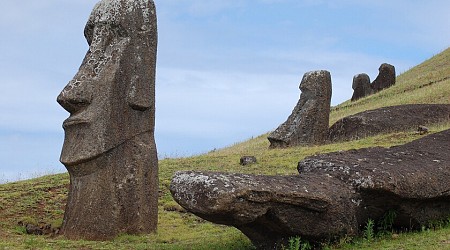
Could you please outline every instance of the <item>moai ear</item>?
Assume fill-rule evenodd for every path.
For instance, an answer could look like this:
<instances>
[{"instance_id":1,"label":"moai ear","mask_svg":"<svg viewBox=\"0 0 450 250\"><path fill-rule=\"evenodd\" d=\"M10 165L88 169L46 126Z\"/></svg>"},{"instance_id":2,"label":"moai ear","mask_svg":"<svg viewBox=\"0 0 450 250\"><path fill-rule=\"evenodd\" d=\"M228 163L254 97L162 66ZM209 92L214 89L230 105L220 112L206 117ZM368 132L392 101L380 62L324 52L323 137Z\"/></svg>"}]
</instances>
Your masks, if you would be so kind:
<instances>
[{"instance_id":1,"label":"moai ear","mask_svg":"<svg viewBox=\"0 0 450 250\"><path fill-rule=\"evenodd\" d=\"M144 82L143 81L138 75L134 75L131 79L127 96L127 100L128 104L132 109L140 111L144 111L150 108L151 106L151 90L147 87L149 87L149 84Z\"/></svg>"}]
</instances>

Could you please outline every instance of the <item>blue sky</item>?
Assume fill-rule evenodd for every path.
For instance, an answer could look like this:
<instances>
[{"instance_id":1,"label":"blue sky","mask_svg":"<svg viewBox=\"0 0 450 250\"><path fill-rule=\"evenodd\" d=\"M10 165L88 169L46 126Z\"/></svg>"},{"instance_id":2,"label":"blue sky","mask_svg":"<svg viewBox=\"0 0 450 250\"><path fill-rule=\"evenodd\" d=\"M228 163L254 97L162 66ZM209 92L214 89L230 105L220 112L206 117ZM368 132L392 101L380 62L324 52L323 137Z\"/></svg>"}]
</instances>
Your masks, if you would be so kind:
<instances>
[{"instance_id":1,"label":"blue sky","mask_svg":"<svg viewBox=\"0 0 450 250\"><path fill-rule=\"evenodd\" d=\"M380 0L374 1L343 0L339 1L283 0L156 0L159 34L156 93L157 108L156 139L160 158L191 155L230 145L275 129L290 114L300 95L298 86L302 76L307 71L325 69L331 71L333 86L332 105L336 105L352 96L351 81L354 74L366 72L374 80L380 64L386 62L395 65L399 74L450 46L450 32L449 1ZM58 161L64 135L61 123L68 115L56 102L56 97L77 71L88 47L83 35L84 26L96 0L1 0L0 5L2 12L0 19L0 94L0 182L65 171L64 166Z\"/></svg>"}]
</instances>

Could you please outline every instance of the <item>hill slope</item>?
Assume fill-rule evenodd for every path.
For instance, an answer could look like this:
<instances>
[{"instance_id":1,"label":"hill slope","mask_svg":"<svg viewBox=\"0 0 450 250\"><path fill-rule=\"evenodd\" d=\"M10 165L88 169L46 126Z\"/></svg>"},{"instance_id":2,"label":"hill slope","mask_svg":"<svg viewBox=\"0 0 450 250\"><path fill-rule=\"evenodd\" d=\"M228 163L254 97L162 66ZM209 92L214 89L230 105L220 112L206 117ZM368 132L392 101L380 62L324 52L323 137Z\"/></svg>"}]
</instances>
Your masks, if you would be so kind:
<instances>
[{"instance_id":1,"label":"hill slope","mask_svg":"<svg viewBox=\"0 0 450 250\"><path fill-rule=\"evenodd\" d=\"M207 154L185 158L160 160L160 188L158 233L153 235L135 236L124 235L110 242L68 241L60 237L24 235L25 228L17 223L52 224L53 228L61 224L65 202L67 198L68 174L62 174L43 177L36 179L0 185L0 248L20 249L24 248L43 249L193 249L252 249L250 242L236 229L209 223L185 212L173 200L168 190L172 174L178 170L204 170L266 174L296 174L297 162L307 156L320 153L375 146L389 146L401 144L421 137L411 130L400 133L387 134L355 141L320 146L269 150L269 144L265 135L219 150L213 151ZM397 85L371 96L352 102L345 102L331 109L331 124L345 116L366 110L392 105L422 103L443 103L450 104L450 49L448 49L397 77ZM346 248L369 249L373 248L438 249L450 246L450 227L446 226L437 231L429 231L419 234L402 234L395 239L381 239L375 242L355 243L350 245L340 244ZM243 167L238 164L241 155L255 155L259 163L249 166ZM450 124L440 124L430 128L434 132L450 128Z\"/></svg>"},{"instance_id":2,"label":"hill slope","mask_svg":"<svg viewBox=\"0 0 450 250\"><path fill-rule=\"evenodd\" d=\"M422 63L399 75L396 80L396 85L375 94L354 102L347 101L336 106L332 107L330 117L330 126L340 119L344 117L364 111L390 106L406 104L450 104L450 48L447 49ZM267 141L267 133L255 139L238 144L234 145L229 149L240 148L265 148L269 145Z\"/></svg>"}]
</instances>

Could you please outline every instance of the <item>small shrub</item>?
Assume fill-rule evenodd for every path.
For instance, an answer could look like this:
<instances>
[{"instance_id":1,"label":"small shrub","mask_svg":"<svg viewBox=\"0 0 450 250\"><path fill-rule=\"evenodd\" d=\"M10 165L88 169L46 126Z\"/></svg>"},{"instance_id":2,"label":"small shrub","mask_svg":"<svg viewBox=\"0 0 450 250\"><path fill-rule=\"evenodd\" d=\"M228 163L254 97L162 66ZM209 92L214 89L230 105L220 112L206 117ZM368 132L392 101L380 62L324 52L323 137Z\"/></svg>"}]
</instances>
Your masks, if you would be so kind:
<instances>
[{"instance_id":1,"label":"small shrub","mask_svg":"<svg viewBox=\"0 0 450 250\"><path fill-rule=\"evenodd\" d=\"M26 227L24 226L16 226L14 230L17 234L22 235L28 234L26 232Z\"/></svg>"},{"instance_id":2,"label":"small shrub","mask_svg":"<svg viewBox=\"0 0 450 250\"><path fill-rule=\"evenodd\" d=\"M301 237L297 236L295 237L290 237L288 243L289 243L288 248L286 248L283 246L282 245L282 249L291 250L308 250L312 249L312 247L308 241L303 241L302 243Z\"/></svg>"},{"instance_id":3,"label":"small shrub","mask_svg":"<svg viewBox=\"0 0 450 250\"><path fill-rule=\"evenodd\" d=\"M298 237L291 237L289 240L289 250L299 250L300 248L300 237L296 236Z\"/></svg>"},{"instance_id":4,"label":"small shrub","mask_svg":"<svg viewBox=\"0 0 450 250\"><path fill-rule=\"evenodd\" d=\"M374 221L372 219L368 219L368 220L365 227L364 232L364 236L366 239L366 240L370 242L371 241L374 239Z\"/></svg>"},{"instance_id":5,"label":"small shrub","mask_svg":"<svg viewBox=\"0 0 450 250\"><path fill-rule=\"evenodd\" d=\"M380 234L383 235L392 231L394 221L397 215L395 211L393 210L389 210L389 211L385 213L382 219L380 220L378 229Z\"/></svg>"}]
</instances>

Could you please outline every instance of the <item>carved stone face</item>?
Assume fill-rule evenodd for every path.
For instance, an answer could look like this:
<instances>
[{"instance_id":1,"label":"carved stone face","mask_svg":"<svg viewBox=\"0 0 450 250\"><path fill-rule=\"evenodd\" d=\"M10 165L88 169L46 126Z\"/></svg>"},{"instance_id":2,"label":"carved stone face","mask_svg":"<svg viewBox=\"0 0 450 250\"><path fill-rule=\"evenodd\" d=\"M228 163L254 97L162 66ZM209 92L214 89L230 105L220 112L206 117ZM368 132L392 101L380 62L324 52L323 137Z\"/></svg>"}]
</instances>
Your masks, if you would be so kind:
<instances>
[{"instance_id":1,"label":"carved stone face","mask_svg":"<svg viewBox=\"0 0 450 250\"><path fill-rule=\"evenodd\" d=\"M58 103L70 113L70 117L63 122L63 127L65 131L65 138L60 160L65 166L71 166L91 160L112 149L127 140L143 132L153 132L154 122L154 78L156 51L149 49L156 44L156 27L151 27L149 18L157 18L148 15L149 12L142 11L143 7L150 8L149 1L141 0L136 1L104 0L96 5L85 28L85 36L89 45L89 49L76 75L65 87L57 98ZM129 13L125 14L118 12L124 3ZM135 69L138 64L140 69Z\"/></svg>"}]
</instances>

